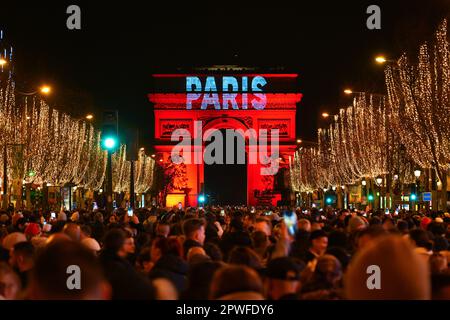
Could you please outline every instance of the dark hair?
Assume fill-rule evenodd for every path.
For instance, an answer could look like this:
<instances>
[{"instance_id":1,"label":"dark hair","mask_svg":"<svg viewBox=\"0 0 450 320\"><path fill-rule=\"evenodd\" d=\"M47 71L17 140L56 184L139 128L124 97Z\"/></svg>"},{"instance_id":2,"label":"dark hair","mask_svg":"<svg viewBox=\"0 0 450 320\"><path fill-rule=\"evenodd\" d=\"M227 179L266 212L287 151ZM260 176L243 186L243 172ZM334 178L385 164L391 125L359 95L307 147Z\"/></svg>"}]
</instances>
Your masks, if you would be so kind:
<instances>
[{"instance_id":1,"label":"dark hair","mask_svg":"<svg viewBox=\"0 0 450 320\"><path fill-rule=\"evenodd\" d=\"M255 231L251 234L251 238L252 242L254 248L260 248L267 244L268 238L266 234L264 232L260 231Z\"/></svg>"},{"instance_id":2,"label":"dark hair","mask_svg":"<svg viewBox=\"0 0 450 320\"><path fill-rule=\"evenodd\" d=\"M251 249L247 247L234 247L236 248L232 249L229 255L228 262L231 264L240 265L244 265L252 268L256 270L261 270L262 266L259 256Z\"/></svg>"},{"instance_id":3,"label":"dark hair","mask_svg":"<svg viewBox=\"0 0 450 320\"><path fill-rule=\"evenodd\" d=\"M332 231L329 235L328 239L329 237L328 247L332 247L347 248L348 244L348 238L346 233L342 231Z\"/></svg>"},{"instance_id":4,"label":"dark hair","mask_svg":"<svg viewBox=\"0 0 450 320\"><path fill-rule=\"evenodd\" d=\"M105 234L104 240L103 238L104 250L107 251L111 251L117 253L124 244L126 239L127 239L127 235L125 231L119 228L115 228L110 230Z\"/></svg>"},{"instance_id":5,"label":"dark hair","mask_svg":"<svg viewBox=\"0 0 450 320\"><path fill-rule=\"evenodd\" d=\"M161 251L161 255L172 254L181 257L182 255L182 248L177 238L175 237L171 237L167 238L158 236L153 241L152 245L153 245Z\"/></svg>"},{"instance_id":6,"label":"dark hair","mask_svg":"<svg viewBox=\"0 0 450 320\"><path fill-rule=\"evenodd\" d=\"M310 237L310 241L312 241L312 240L324 237L328 237L326 233L326 232L321 229L317 230L313 230L315 231L311 232Z\"/></svg>"},{"instance_id":7,"label":"dark hair","mask_svg":"<svg viewBox=\"0 0 450 320\"><path fill-rule=\"evenodd\" d=\"M257 292L262 294L263 288L261 279L257 272L248 267L240 265L242 266L226 266L216 271L211 282L210 295L210 299L216 299L232 293L243 292Z\"/></svg>"},{"instance_id":8,"label":"dark hair","mask_svg":"<svg viewBox=\"0 0 450 320\"><path fill-rule=\"evenodd\" d=\"M195 218L192 218L185 221L184 221L182 229L183 229L183 232L186 237L189 237L194 233L199 230L200 230L201 227L205 225L204 220Z\"/></svg>"},{"instance_id":9,"label":"dark hair","mask_svg":"<svg viewBox=\"0 0 450 320\"><path fill-rule=\"evenodd\" d=\"M423 247L427 249L427 250L431 250L432 248L432 243L429 237L429 236L428 232L422 229L414 229L409 232L409 234L410 238L414 241L417 247Z\"/></svg>"},{"instance_id":10,"label":"dark hair","mask_svg":"<svg viewBox=\"0 0 450 320\"><path fill-rule=\"evenodd\" d=\"M39 293L37 298L42 299L82 299L94 291L97 287L104 279L102 270L93 252L85 247L81 244L74 241L63 240L50 244L41 251L36 260L35 265L31 272L31 287L35 290ZM81 289L71 290L67 287L68 267L73 265L78 266L82 273L81 280Z\"/></svg>"},{"instance_id":11,"label":"dark hair","mask_svg":"<svg viewBox=\"0 0 450 320\"><path fill-rule=\"evenodd\" d=\"M401 220L398 220L396 225L398 230L403 233L409 232L408 231L409 227L407 221L403 220L399 219Z\"/></svg>"},{"instance_id":12,"label":"dark hair","mask_svg":"<svg viewBox=\"0 0 450 320\"><path fill-rule=\"evenodd\" d=\"M215 244L211 242L206 242L203 247L205 251L206 254L210 257L212 261L223 261L223 255L221 249Z\"/></svg>"},{"instance_id":13,"label":"dark hair","mask_svg":"<svg viewBox=\"0 0 450 320\"><path fill-rule=\"evenodd\" d=\"M14 254L16 255L20 255L28 259L32 259L34 258L35 250L34 246L29 242L25 241L24 242L20 242L15 244L13 248L14 248Z\"/></svg>"},{"instance_id":14,"label":"dark hair","mask_svg":"<svg viewBox=\"0 0 450 320\"><path fill-rule=\"evenodd\" d=\"M187 288L184 295L183 299L194 300L204 300L208 299L211 283L216 271L220 269L223 265L222 263L218 262L207 261L194 264L190 266L187 277Z\"/></svg>"}]
</instances>

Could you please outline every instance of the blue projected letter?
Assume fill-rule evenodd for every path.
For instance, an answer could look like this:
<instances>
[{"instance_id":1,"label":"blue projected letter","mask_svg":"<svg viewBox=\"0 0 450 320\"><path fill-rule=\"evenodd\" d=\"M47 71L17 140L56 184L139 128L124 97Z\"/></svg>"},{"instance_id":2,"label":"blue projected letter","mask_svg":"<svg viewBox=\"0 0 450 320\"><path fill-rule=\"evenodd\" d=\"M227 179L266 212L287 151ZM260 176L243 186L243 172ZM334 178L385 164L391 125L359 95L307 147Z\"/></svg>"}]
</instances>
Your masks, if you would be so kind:
<instances>
[{"instance_id":1,"label":"blue projected letter","mask_svg":"<svg viewBox=\"0 0 450 320\"><path fill-rule=\"evenodd\" d=\"M199 78L194 76L192 77L186 77L186 92L193 92L193 91L197 92L201 92L201 82ZM192 109L192 101L196 100L200 98L201 94L188 93L187 95L187 99L186 104L187 109Z\"/></svg>"},{"instance_id":2,"label":"blue projected letter","mask_svg":"<svg viewBox=\"0 0 450 320\"><path fill-rule=\"evenodd\" d=\"M264 94L255 94L255 96L260 99L259 100L255 99L252 100L252 107L258 110L261 110L265 108L267 101L266 95ZM262 87L266 85L266 81L263 77L259 76L256 76L252 81L252 91L255 92L260 92L262 91Z\"/></svg>"},{"instance_id":3,"label":"blue projected letter","mask_svg":"<svg viewBox=\"0 0 450 320\"><path fill-rule=\"evenodd\" d=\"M223 77L223 92L233 92L238 92L238 83L235 77ZM238 105L236 101L237 93L230 94L226 94L224 93L223 96L223 109L228 109L228 103L231 102L232 108L235 109L239 109ZM231 84L231 90L228 89Z\"/></svg>"}]
</instances>

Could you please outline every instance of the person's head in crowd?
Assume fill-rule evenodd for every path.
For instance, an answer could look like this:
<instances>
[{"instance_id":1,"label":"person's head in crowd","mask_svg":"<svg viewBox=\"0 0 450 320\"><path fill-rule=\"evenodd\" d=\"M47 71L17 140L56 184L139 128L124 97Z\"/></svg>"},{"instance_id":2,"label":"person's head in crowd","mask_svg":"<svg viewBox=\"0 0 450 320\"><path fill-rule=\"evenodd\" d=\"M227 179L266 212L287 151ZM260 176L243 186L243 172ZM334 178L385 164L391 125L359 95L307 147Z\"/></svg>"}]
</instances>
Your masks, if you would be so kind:
<instances>
[{"instance_id":1,"label":"person's head in crowd","mask_svg":"<svg viewBox=\"0 0 450 320\"><path fill-rule=\"evenodd\" d=\"M412 244L406 238L396 235L385 235L377 238L370 244L360 250L349 264L344 281L345 294L348 299L375 300L415 300L430 299L431 295L431 289L428 264L416 253Z\"/></svg>"},{"instance_id":2,"label":"person's head in crowd","mask_svg":"<svg viewBox=\"0 0 450 320\"><path fill-rule=\"evenodd\" d=\"M103 224L104 222L104 217L102 213L101 212L97 212L96 214L95 212L94 220L95 222Z\"/></svg>"},{"instance_id":3,"label":"person's head in crowd","mask_svg":"<svg viewBox=\"0 0 450 320\"><path fill-rule=\"evenodd\" d=\"M113 228L106 233L104 237L103 244L103 250L110 253L114 254L122 258L126 258L128 254L128 250L126 242L127 238L127 233L123 229L117 228Z\"/></svg>"},{"instance_id":4,"label":"person's head in crowd","mask_svg":"<svg viewBox=\"0 0 450 320\"><path fill-rule=\"evenodd\" d=\"M315 270L313 276L313 281L316 281L325 286L325 288L333 288L337 287L342 278L342 267L338 259L334 256L330 254L325 254L318 258Z\"/></svg>"},{"instance_id":5,"label":"person's head in crowd","mask_svg":"<svg viewBox=\"0 0 450 320\"><path fill-rule=\"evenodd\" d=\"M242 232L244 231L244 227L243 223L241 219L237 217L235 217L231 219L229 226L229 231L232 232Z\"/></svg>"},{"instance_id":6,"label":"person's head in crowd","mask_svg":"<svg viewBox=\"0 0 450 320\"><path fill-rule=\"evenodd\" d=\"M332 255L338 259L341 265L343 271L345 271L350 261L351 257L344 248L334 246L336 247L329 247L326 252L326 254Z\"/></svg>"},{"instance_id":7,"label":"person's head in crowd","mask_svg":"<svg viewBox=\"0 0 450 320\"><path fill-rule=\"evenodd\" d=\"M355 241L356 241L355 245L357 250L361 250L362 249L371 243L377 238L386 234L386 232L383 227L379 224L374 224L358 233Z\"/></svg>"},{"instance_id":8,"label":"person's head in crowd","mask_svg":"<svg viewBox=\"0 0 450 320\"><path fill-rule=\"evenodd\" d=\"M88 237L81 240L81 244L83 244L86 248L90 250L96 255L100 252L101 248L101 247L97 240L93 238Z\"/></svg>"},{"instance_id":9,"label":"person's head in crowd","mask_svg":"<svg viewBox=\"0 0 450 320\"><path fill-rule=\"evenodd\" d=\"M263 300L263 286L261 278L256 271L246 266L240 265L231 265L229 266L225 266L216 271L211 282L210 293L209 299L232 300Z\"/></svg>"},{"instance_id":10,"label":"person's head in crowd","mask_svg":"<svg viewBox=\"0 0 450 320\"><path fill-rule=\"evenodd\" d=\"M41 229L38 223L29 223L26 227L24 231L24 233L28 240L32 239L32 238L40 235L41 233Z\"/></svg>"},{"instance_id":11,"label":"person's head in crowd","mask_svg":"<svg viewBox=\"0 0 450 320\"><path fill-rule=\"evenodd\" d=\"M382 220L377 216L372 216L369 220L369 226L380 225L382 225Z\"/></svg>"},{"instance_id":12,"label":"person's head in crowd","mask_svg":"<svg viewBox=\"0 0 450 320\"><path fill-rule=\"evenodd\" d=\"M62 211L58 213L57 220L59 221L63 221L63 222L67 221L67 216L65 212L63 211Z\"/></svg>"},{"instance_id":13,"label":"person's head in crowd","mask_svg":"<svg viewBox=\"0 0 450 320\"><path fill-rule=\"evenodd\" d=\"M58 232L53 234L48 237L45 244L46 246L53 243L60 241L63 241L72 240L68 235L62 232Z\"/></svg>"},{"instance_id":14,"label":"person's head in crowd","mask_svg":"<svg viewBox=\"0 0 450 320\"><path fill-rule=\"evenodd\" d=\"M72 213L70 220L75 223L77 223L80 219L80 215L78 211L76 211Z\"/></svg>"},{"instance_id":15,"label":"person's head in crowd","mask_svg":"<svg viewBox=\"0 0 450 320\"><path fill-rule=\"evenodd\" d=\"M206 253L211 259L213 261L223 261L223 254L221 250L216 244L211 242L206 242L203 247Z\"/></svg>"},{"instance_id":16,"label":"person's head in crowd","mask_svg":"<svg viewBox=\"0 0 450 320\"><path fill-rule=\"evenodd\" d=\"M256 270L262 269L262 265L260 257L255 253L255 251L247 247L238 246L238 247L233 248L230 253L228 259L228 263L236 265L245 265L252 268Z\"/></svg>"},{"instance_id":17,"label":"person's head in crowd","mask_svg":"<svg viewBox=\"0 0 450 320\"><path fill-rule=\"evenodd\" d=\"M256 221L256 217L254 214L250 213L247 213L244 215L243 224L244 229L249 230L251 230Z\"/></svg>"},{"instance_id":18,"label":"person's head in crowd","mask_svg":"<svg viewBox=\"0 0 450 320\"><path fill-rule=\"evenodd\" d=\"M30 291L29 293L32 300L69 300L73 299L80 300L99 300L110 299L111 295L111 287L105 279L100 265L93 253L78 242L72 241L59 241L47 246L37 257L35 265L31 272Z\"/></svg>"},{"instance_id":19,"label":"person's head in crowd","mask_svg":"<svg viewBox=\"0 0 450 320\"><path fill-rule=\"evenodd\" d=\"M151 256L151 247L145 247L140 250L138 257L137 255L136 263L138 270L144 274L148 274L151 270L154 264L152 261Z\"/></svg>"},{"instance_id":20,"label":"person's head in crowd","mask_svg":"<svg viewBox=\"0 0 450 320\"><path fill-rule=\"evenodd\" d=\"M396 228L395 223L393 219L389 217L385 217L383 220L383 224L382 225L385 230L388 231L394 230Z\"/></svg>"},{"instance_id":21,"label":"person's head in crowd","mask_svg":"<svg viewBox=\"0 0 450 320\"><path fill-rule=\"evenodd\" d=\"M439 253L433 253L429 258L429 260L430 270L432 274L437 274L446 272L448 269L448 265L447 256Z\"/></svg>"},{"instance_id":22,"label":"person's head in crowd","mask_svg":"<svg viewBox=\"0 0 450 320\"><path fill-rule=\"evenodd\" d=\"M16 268L21 272L26 272L32 269L34 265L35 257L35 249L33 245L29 242L20 242L15 244L13 248L10 251L10 257L9 261L10 265Z\"/></svg>"},{"instance_id":23,"label":"person's head in crowd","mask_svg":"<svg viewBox=\"0 0 450 320\"><path fill-rule=\"evenodd\" d=\"M262 231L253 231L251 235L252 244L253 248L257 254L258 253L261 256L265 253L267 249L270 245L270 241L268 236Z\"/></svg>"},{"instance_id":24,"label":"person's head in crowd","mask_svg":"<svg viewBox=\"0 0 450 320\"><path fill-rule=\"evenodd\" d=\"M196 242L201 245L205 244L204 243L205 237L205 225L203 220L201 219L191 218L193 219L187 219L183 224L183 232L186 237L186 239L192 240Z\"/></svg>"},{"instance_id":25,"label":"person's head in crowd","mask_svg":"<svg viewBox=\"0 0 450 320\"><path fill-rule=\"evenodd\" d=\"M187 262L190 264L192 264L199 260L205 259L208 260L210 259L207 255L203 247L191 247L187 253Z\"/></svg>"},{"instance_id":26,"label":"person's head in crowd","mask_svg":"<svg viewBox=\"0 0 450 320\"><path fill-rule=\"evenodd\" d=\"M170 233L170 223L159 221L156 227L156 231L155 232L156 236L168 237Z\"/></svg>"},{"instance_id":27,"label":"person's head in crowd","mask_svg":"<svg viewBox=\"0 0 450 320\"><path fill-rule=\"evenodd\" d=\"M445 236L446 231L446 227L443 222L439 222L435 221L441 218L438 218L434 221L428 224L427 229L430 232L435 236Z\"/></svg>"},{"instance_id":28,"label":"person's head in crowd","mask_svg":"<svg viewBox=\"0 0 450 320\"><path fill-rule=\"evenodd\" d=\"M414 229L409 232L409 236L411 240L412 240L416 247L420 248L424 248L427 252L432 250L432 246L433 244L429 236L428 232L422 229Z\"/></svg>"},{"instance_id":29,"label":"person's head in crowd","mask_svg":"<svg viewBox=\"0 0 450 320\"><path fill-rule=\"evenodd\" d=\"M434 252L447 251L449 248L449 244L448 239L442 236L437 236L434 238L433 245L433 250Z\"/></svg>"},{"instance_id":30,"label":"person's head in crowd","mask_svg":"<svg viewBox=\"0 0 450 320\"><path fill-rule=\"evenodd\" d=\"M260 217L258 218L257 218L254 224L254 231L260 231L264 232L269 238L272 234L272 225L271 221L264 217Z\"/></svg>"},{"instance_id":31,"label":"person's head in crowd","mask_svg":"<svg viewBox=\"0 0 450 320\"><path fill-rule=\"evenodd\" d=\"M74 241L80 241L81 239L81 229L79 225L74 223L66 223L63 228L62 232L66 234Z\"/></svg>"},{"instance_id":32,"label":"person's head in crowd","mask_svg":"<svg viewBox=\"0 0 450 320\"><path fill-rule=\"evenodd\" d=\"M110 215L109 220L108 220L110 224L114 224L118 223L118 219L116 215L115 214L111 214L113 215Z\"/></svg>"},{"instance_id":33,"label":"person's head in crowd","mask_svg":"<svg viewBox=\"0 0 450 320\"><path fill-rule=\"evenodd\" d=\"M91 226L90 226L86 224L81 224L83 225L80 225L81 234L80 235L80 239L82 240L86 238L90 238L92 235L92 230Z\"/></svg>"},{"instance_id":34,"label":"person's head in crowd","mask_svg":"<svg viewBox=\"0 0 450 320\"><path fill-rule=\"evenodd\" d=\"M275 300L294 298L295 294L299 291L301 283L300 282L300 275L306 265L300 260L288 257L281 257L271 260L268 264L265 273L264 285L267 298Z\"/></svg>"},{"instance_id":35,"label":"person's head in crowd","mask_svg":"<svg viewBox=\"0 0 450 320\"><path fill-rule=\"evenodd\" d=\"M297 223L298 229L299 231L310 232L311 232L311 224L309 220L302 218L304 219L299 219Z\"/></svg>"},{"instance_id":36,"label":"person's head in crowd","mask_svg":"<svg viewBox=\"0 0 450 320\"><path fill-rule=\"evenodd\" d=\"M312 232L311 231L310 240L310 250L314 255L319 256L323 255L326 251L328 246L328 237L324 230L316 230Z\"/></svg>"},{"instance_id":37,"label":"person's head in crowd","mask_svg":"<svg viewBox=\"0 0 450 320\"><path fill-rule=\"evenodd\" d=\"M158 237L153 240L151 247L151 251L150 254L152 262L155 263L163 256L169 254L176 255L174 256L181 257L182 255L182 248L177 238L175 237L171 237L167 238L163 237Z\"/></svg>"},{"instance_id":38,"label":"person's head in crowd","mask_svg":"<svg viewBox=\"0 0 450 320\"><path fill-rule=\"evenodd\" d=\"M222 267L223 263L219 262L209 261L205 261L190 265L188 272L187 279L187 287L184 298L190 300L204 300L208 299L211 285L212 279L216 271Z\"/></svg>"},{"instance_id":39,"label":"person's head in crowd","mask_svg":"<svg viewBox=\"0 0 450 320\"><path fill-rule=\"evenodd\" d=\"M407 234L409 231L409 226L407 221L400 219L396 221L396 227L401 234Z\"/></svg>"},{"instance_id":40,"label":"person's head in crowd","mask_svg":"<svg viewBox=\"0 0 450 320\"><path fill-rule=\"evenodd\" d=\"M360 231L366 228L367 227L366 223L361 217L357 216L354 216L350 218L348 222L348 229L349 233L352 233Z\"/></svg>"},{"instance_id":41,"label":"person's head in crowd","mask_svg":"<svg viewBox=\"0 0 450 320\"><path fill-rule=\"evenodd\" d=\"M23 233L19 232L14 232L7 235L3 238L2 245L3 248L9 251L17 243L22 242L26 242L27 240L26 236Z\"/></svg>"},{"instance_id":42,"label":"person's head in crowd","mask_svg":"<svg viewBox=\"0 0 450 320\"><path fill-rule=\"evenodd\" d=\"M432 219L428 217L424 216L426 217L423 217L420 221L420 228L424 230L427 230L428 226L432 221Z\"/></svg>"},{"instance_id":43,"label":"person's head in crowd","mask_svg":"<svg viewBox=\"0 0 450 320\"><path fill-rule=\"evenodd\" d=\"M177 300L178 298L178 292L176 288L173 283L169 280L165 278L161 277L154 279L151 281L155 291L155 296L156 300Z\"/></svg>"},{"instance_id":44,"label":"person's head in crowd","mask_svg":"<svg viewBox=\"0 0 450 320\"><path fill-rule=\"evenodd\" d=\"M21 288L21 281L19 277L16 273L11 266L4 262L0 262L0 300L12 300L19 299Z\"/></svg>"},{"instance_id":45,"label":"person's head in crowd","mask_svg":"<svg viewBox=\"0 0 450 320\"><path fill-rule=\"evenodd\" d=\"M340 248L347 249L348 245L348 237L346 233L342 231L333 231L329 233L328 238L328 248L332 248L335 247Z\"/></svg>"}]
</instances>

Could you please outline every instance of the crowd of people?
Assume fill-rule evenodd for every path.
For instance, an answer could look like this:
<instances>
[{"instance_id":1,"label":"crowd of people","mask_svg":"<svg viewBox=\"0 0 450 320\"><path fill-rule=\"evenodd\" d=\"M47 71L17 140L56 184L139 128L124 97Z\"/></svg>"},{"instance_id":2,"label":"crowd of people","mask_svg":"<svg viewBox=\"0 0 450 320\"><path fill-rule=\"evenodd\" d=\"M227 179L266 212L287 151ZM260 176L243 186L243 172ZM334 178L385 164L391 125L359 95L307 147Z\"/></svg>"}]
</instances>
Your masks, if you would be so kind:
<instances>
[{"instance_id":1,"label":"crowd of people","mask_svg":"<svg viewBox=\"0 0 450 320\"><path fill-rule=\"evenodd\" d=\"M367 299L450 299L449 239L450 233L450 214L442 212L387 212L306 208L219 207L177 208L153 208L137 209L131 215L127 210L119 208L110 213L100 210L88 211L78 210L53 213L40 211L0 211L0 299L115 299L194 300L210 299L233 300L288 299L292 300ZM78 280L74 278L76 268L79 272Z\"/></svg>"}]
</instances>

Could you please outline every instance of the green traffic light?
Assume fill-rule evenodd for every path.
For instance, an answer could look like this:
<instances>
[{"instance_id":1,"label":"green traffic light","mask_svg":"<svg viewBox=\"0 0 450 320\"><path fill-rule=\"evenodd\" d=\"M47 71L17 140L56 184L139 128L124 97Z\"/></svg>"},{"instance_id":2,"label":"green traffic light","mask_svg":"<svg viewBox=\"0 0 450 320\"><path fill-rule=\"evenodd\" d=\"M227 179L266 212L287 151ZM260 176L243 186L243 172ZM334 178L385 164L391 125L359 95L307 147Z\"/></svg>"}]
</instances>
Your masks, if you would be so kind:
<instances>
[{"instance_id":1,"label":"green traffic light","mask_svg":"<svg viewBox=\"0 0 450 320\"><path fill-rule=\"evenodd\" d=\"M103 141L103 148L107 150L112 150L116 148L117 143L117 139L114 137L106 137Z\"/></svg>"},{"instance_id":2,"label":"green traffic light","mask_svg":"<svg viewBox=\"0 0 450 320\"><path fill-rule=\"evenodd\" d=\"M416 201L417 197L416 194L411 194L411 199L412 201Z\"/></svg>"},{"instance_id":3,"label":"green traffic light","mask_svg":"<svg viewBox=\"0 0 450 320\"><path fill-rule=\"evenodd\" d=\"M371 193L368 197L368 199L369 201L373 201L374 198L372 194Z\"/></svg>"}]
</instances>

